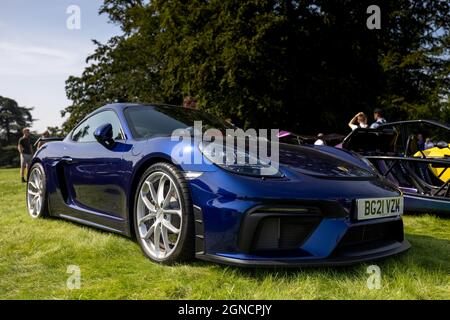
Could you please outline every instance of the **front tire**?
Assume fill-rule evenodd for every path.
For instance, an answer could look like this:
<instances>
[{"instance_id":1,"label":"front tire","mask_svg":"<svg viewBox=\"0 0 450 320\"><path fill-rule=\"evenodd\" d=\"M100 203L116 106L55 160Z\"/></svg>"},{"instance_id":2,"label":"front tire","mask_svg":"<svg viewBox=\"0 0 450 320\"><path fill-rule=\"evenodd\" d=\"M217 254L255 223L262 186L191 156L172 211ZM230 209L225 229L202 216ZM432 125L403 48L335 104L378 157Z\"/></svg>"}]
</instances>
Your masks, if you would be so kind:
<instances>
[{"instance_id":1,"label":"front tire","mask_svg":"<svg viewBox=\"0 0 450 320\"><path fill-rule=\"evenodd\" d=\"M45 172L43 166L39 163L35 163L31 168L28 176L27 187L27 206L29 215L34 219L48 217L47 195L46 188L46 177Z\"/></svg>"},{"instance_id":2,"label":"front tire","mask_svg":"<svg viewBox=\"0 0 450 320\"><path fill-rule=\"evenodd\" d=\"M169 264L191 260L194 256L194 225L192 200L187 182L181 172L173 165L166 163L156 163L147 169L140 180L135 196L134 215L134 228L137 240L146 256L155 262Z\"/></svg>"}]
</instances>

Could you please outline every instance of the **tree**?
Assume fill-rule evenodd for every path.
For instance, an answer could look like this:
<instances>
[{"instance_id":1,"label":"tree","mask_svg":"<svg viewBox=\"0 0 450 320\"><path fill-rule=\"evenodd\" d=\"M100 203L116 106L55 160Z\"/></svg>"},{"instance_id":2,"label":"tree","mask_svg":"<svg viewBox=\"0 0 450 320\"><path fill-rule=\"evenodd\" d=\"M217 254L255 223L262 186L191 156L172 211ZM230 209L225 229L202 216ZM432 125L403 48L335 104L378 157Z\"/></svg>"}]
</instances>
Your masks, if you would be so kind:
<instances>
[{"instance_id":1,"label":"tree","mask_svg":"<svg viewBox=\"0 0 450 320\"><path fill-rule=\"evenodd\" d=\"M0 141L4 140L2 144L7 145L15 143L21 134L21 130L25 127L29 127L33 123L33 119L31 113L32 108L23 107L19 106L15 100L8 98L0 96Z\"/></svg>"},{"instance_id":2,"label":"tree","mask_svg":"<svg viewBox=\"0 0 450 320\"><path fill-rule=\"evenodd\" d=\"M383 38L384 45L381 51L382 55L380 61L385 77L383 90L378 99L379 104L398 116L405 118L432 118L447 121L450 117L449 98L450 86L450 4L447 0L432 0L428 1L410 1L386 2L387 13L386 18L390 33Z\"/></svg>"},{"instance_id":3,"label":"tree","mask_svg":"<svg viewBox=\"0 0 450 320\"><path fill-rule=\"evenodd\" d=\"M60 127L56 126L52 127L50 126L46 128L49 133L49 136L52 137L62 137L63 135L62 129Z\"/></svg>"},{"instance_id":4,"label":"tree","mask_svg":"<svg viewBox=\"0 0 450 320\"><path fill-rule=\"evenodd\" d=\"M109 15L111 21L121 27L123 35L111 38L106 44L97 43L97 50L87 59L92 63L80 77L70 77L66 83L66 91L73 104L63 111L71 115L63 127L67 131L89 112L108 102L160 102L180 104L184 95L196 96L200 108L233 120L237 125L270 128L276 127L296 132L343 131L350 117L359 110L369 113L377 106L387 110L390 119L424 116L445 119L448 112L449 78L450 4L443 0L396 0L380 2L382 21L381 30L370 30L366 27L367 9L372 1L342 0L227 0L153 0L149 2L136 0L105 0L100 12Z\"/></svg>"}]
</instances>

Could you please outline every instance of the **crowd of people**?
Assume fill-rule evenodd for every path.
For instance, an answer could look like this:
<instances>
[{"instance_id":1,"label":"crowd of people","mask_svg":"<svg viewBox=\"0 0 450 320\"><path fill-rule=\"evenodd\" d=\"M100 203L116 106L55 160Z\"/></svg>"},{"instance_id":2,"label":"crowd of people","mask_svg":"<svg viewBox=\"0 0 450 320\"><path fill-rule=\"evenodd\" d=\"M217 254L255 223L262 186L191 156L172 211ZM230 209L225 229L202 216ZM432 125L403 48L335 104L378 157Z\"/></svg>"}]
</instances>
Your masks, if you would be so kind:
<instances>
[{"instance_id":1,"label":"crowd of people","mask_svg":"<svg viewBox=\"0 0 450 320\"><path fill-rule=\"evenodd\" d=\"M364 112L360 112L355 115L348 124L352 131L358 128L365 128L376 129L381 125L387 122L383 116L383 112L380 108L376 108L373 113L374 121L369 127L368 122L368 118ZM317 136L317 140L315 141L314 145L326 145L326 141L324 139L324 134L320 132Z\"/></svg>"},{"instance_id":2,"label":"crowd of people","mask_svg":"<svg viewBox=\"0 0 450 320\"><path fill-rule=\"evenodd\" d=\"M412 138L415 138L411 140L410 150L411 149L412 149L416 151L423 151L435 147L435 143L429 138L424 139L422 134L416 134L418 135Z\"/></svg>"},{"instance_id":3,"label":"crowd of people","mask_svg":"<svg viewBox=\"0 0 450 320\"><path fill-rule=\"evenodd\" d=\"M368 119L366 115L362 112L360 112L354 116L347 125L353 130L354 130L358 128L367 128L369 127L368 123ZM386 119L383 117L382 110L378 108L377 107L374 111L373 115L374 117L374 121L370 126L371 129L375 129L379 127L381 125L386 123Z\"/></svg>"},{"instance_id":4,"label":"crowd of people","mask_svg":"<svg viewBox=\"0 0 450 320\"><path fill-rule=\"evenodd\" d=\"M370 129L376 129L381 125L387 123L386 119L384 118L382 110L378 108L376 108L373 113L374 122L369 126L368 122L368 118L364 112L359 112L349 121L348 125L352 131L359 128ZM419 133L412 138L410 148L417 151L421 151L433 148L435 145L431 138L424 139L423 135ZM323 133L319 133L315 142L314 145L326 145L325 137Z\"/></svg>"}]
</instances>

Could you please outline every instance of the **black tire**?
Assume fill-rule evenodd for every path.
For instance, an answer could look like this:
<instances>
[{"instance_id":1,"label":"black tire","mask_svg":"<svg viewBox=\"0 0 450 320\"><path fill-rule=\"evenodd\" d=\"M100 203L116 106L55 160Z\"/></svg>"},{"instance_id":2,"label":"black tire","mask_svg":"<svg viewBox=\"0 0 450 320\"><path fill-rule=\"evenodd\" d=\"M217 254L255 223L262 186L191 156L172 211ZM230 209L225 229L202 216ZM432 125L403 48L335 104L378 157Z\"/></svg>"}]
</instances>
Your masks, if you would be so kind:
<instances>
[{"instance_id":1,"label":"black tire","mask_svg":"<svg viewBox=\"0 0 450 320\"><path fill-rule=\"evenodd\" d=\"M29 171L27 182L26 198L27 208L29 214L33 219L49 217L48 206L48 196L46 188L46 180L47 182L45 171L43 167L40 163L35 163ZM34 181L29 180L32 179L34 171L38 171L40 173L42 181L42 185L39 189L42 197L40 201L42 202L40 208L32 213L30 209L29 192L30 194L30 185L34 184Z\"/></svg>"},{"instance_id":2,"label":"black tire","mask_svg":"<svg viewBox=\"0 0 450 320\"><path fill-rule=\"evenodd\" d=\"M190 189L186 180L181 172L173 165L168 163L160 162L149 167L143 174L135 191L135 197L133 213L133 218L134 230L136 239L145 255L151 260L158 263L167 264L171 264L190 261L194 258L195 252L195 245L194 222L193 208ZM150 175L157 172L161 172L169 176L173 181L178 191L180 204L182 211L182 220L181 229L178 241L171 254L165 258L157 258L151 255L144 244L144 240L140 236L138 224L138 198L143 184Z\"/></svg>"}]
</instances>

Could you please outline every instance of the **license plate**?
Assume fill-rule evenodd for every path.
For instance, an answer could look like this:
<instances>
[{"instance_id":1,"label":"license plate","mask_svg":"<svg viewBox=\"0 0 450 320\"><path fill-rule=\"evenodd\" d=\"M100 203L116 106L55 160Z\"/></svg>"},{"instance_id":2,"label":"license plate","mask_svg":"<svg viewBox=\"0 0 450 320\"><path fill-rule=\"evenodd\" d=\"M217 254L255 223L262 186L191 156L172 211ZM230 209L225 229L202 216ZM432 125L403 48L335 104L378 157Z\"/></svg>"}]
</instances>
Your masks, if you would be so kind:
<instances>
[{"instance_id":1,"label":"license plate","mask_svg":"<svg viewBox=\"0 0 450 320\"><path fill-rule=\"evenodd\" d=\"M357 208L357 220L363 220L372 219L386 217L402 215L404 206L403 197L392 197L388 198L380 198L358 199L356 200Z\"/></svg>"}]
</instances>

